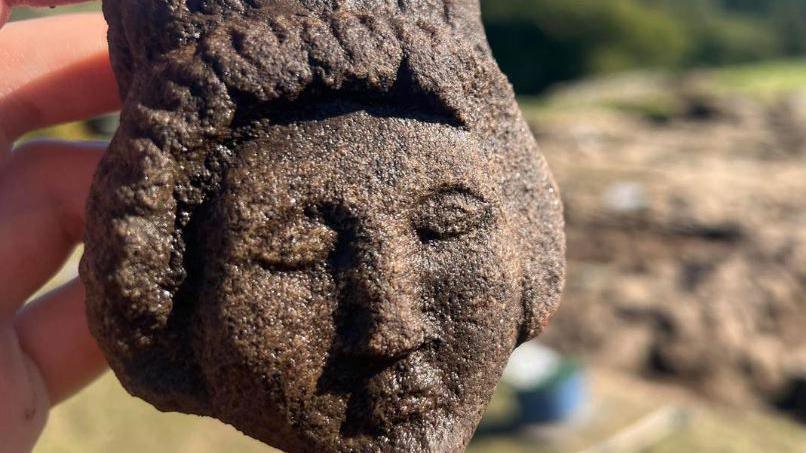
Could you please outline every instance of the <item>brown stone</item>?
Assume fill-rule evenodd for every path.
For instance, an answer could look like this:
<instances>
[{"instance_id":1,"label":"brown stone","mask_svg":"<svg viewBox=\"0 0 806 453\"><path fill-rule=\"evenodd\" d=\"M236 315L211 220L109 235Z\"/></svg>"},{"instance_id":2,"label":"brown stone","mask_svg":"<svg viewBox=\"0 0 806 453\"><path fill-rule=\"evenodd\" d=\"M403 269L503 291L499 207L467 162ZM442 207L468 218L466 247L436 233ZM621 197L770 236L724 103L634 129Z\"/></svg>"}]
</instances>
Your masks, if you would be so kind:
<instances>
[{"instance_id":1,"label":"brown stone","mask_svg":"<svg viewBox=\"0 0 806 453\"><path fill-rule=\"evenodd\" d=\"M80 269L87 288L89 325L125 388L160 409L214 416L267 443L290 452L353 451L461 451L469 442L514 346L538 334L556 308L563 279L564 248L561 207L554 183L516 104L512 90L490 55L475 0L121 0L104 2L113 64L124 100L121 125L97 173L89 203L85 258Z\"/></svg>"}]
</instances>

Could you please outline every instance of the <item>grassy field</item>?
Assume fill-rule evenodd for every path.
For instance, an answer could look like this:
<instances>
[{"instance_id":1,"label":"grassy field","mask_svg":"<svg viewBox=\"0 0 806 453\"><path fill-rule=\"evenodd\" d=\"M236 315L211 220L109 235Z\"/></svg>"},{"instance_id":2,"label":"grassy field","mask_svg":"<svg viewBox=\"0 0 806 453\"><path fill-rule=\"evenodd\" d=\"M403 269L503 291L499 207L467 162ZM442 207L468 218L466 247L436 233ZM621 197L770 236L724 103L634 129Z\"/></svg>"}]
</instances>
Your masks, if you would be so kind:
<instances>
[{"instance_id":1,"label":"grassy field","mask_svg":"<svg viewBox=\"0 0 806 453\"><path fill-rule=\"evenodd\" d=\"M797 91L803 92L806 88L806 60L781 60L730 67L717 70L713 72L716 87L726 93L738 93L761 98L765 100L773 100L782 93Z\"/></svg>"}]
</instances>

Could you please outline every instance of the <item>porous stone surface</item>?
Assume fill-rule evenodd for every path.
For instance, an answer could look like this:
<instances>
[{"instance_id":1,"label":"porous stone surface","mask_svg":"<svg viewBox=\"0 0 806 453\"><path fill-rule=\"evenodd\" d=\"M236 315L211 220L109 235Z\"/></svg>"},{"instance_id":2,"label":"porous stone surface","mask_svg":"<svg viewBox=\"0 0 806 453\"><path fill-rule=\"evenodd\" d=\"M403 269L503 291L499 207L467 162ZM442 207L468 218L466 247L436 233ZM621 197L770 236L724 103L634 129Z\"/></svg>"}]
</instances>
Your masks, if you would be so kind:
<instances>
[{"instance_id":1,"label":"porous stone surface","mask_svg":"<svg viewBox=\"0 0 806 453\"><path fill-rule=\"evenodd\" d=\"M557 306L565 266L561 205L548 169L486 44L476 0L181 0L104 1L113 64L125 102L118 131L96 175L88 207L86 250L80 271L87 290L88 322L115 372L128 391L164 410L214 416L267 443L290 452L353 451L460 451L468 444L514 346L537 335Z\"/></svg>"}]
</instances>

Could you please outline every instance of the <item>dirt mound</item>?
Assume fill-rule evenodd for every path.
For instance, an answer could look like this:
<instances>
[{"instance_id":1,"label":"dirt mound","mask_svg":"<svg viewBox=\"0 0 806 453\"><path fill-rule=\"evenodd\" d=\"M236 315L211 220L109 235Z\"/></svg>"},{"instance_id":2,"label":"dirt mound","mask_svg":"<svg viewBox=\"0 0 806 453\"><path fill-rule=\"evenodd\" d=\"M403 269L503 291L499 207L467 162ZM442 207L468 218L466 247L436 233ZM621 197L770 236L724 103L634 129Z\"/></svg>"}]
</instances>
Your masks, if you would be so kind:
<instances>
[{"instance_id":1,"label":"dirt mound","mask_svg":"<svg viewBox=\"0 0 806 453\"><path fill-rule=\"evenodd\" d=\"M661 120L621 109L577 110L555 113L532 122L542 147L558 179L567 209L569 252L569 276L564 302L543 340L565 351L586 356L594 361L647 374L677 380L720 400L743 404L767 401L795 411L806 411L801 384L806 376L806 173L806 103L803 95L792 95L772 104L686 92L678 86L677 98L687 105ZM692 114L708 110L708 115Z\"/></svg>"}]
</instances>

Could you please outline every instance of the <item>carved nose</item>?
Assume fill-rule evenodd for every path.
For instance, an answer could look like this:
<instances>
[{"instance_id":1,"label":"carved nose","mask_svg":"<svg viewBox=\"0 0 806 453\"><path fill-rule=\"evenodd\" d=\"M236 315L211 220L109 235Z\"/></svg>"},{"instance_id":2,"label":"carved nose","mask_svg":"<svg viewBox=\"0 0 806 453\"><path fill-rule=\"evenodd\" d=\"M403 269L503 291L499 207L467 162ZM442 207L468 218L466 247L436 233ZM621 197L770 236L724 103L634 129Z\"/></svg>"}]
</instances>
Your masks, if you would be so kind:
<instances>
[{"instance_id":1,"label":"carved nose","mask_svg":"<svg viewBox=\"0 0 806 453\"><path fill-rule=\"evenodd\" d=\"M356 310L352 324L355 341L352 348L356 354L390 358L394 358L404 356L420 347L425 340L425 326L418 308L418 296L417 279L410 261L412 254L402 244L389 242L383 243L374 241L357 253L356 265L352 270L349 283L352 287L352 305Z\"/></svg>"}]
</instances>

